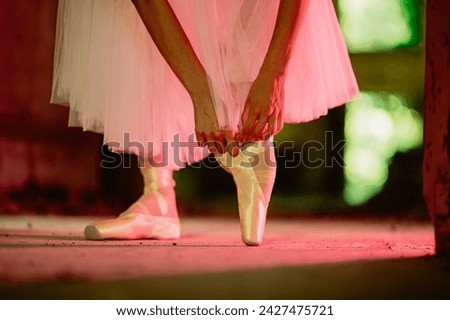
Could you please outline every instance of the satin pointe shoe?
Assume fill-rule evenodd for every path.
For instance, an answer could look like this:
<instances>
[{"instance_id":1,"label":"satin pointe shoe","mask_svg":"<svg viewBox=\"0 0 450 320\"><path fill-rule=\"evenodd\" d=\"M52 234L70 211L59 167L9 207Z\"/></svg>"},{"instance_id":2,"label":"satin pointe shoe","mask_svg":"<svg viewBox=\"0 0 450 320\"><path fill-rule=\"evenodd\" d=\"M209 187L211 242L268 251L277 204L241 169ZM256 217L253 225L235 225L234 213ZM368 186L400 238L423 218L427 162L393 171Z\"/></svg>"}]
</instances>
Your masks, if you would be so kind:
<instances>
[{"instance_id":1,"label":"satin pointe shoe","mask_svg":"<svg viewBox=\"0 0 450 320\"><path fill-rule=\"evenodd\" d=\"M103 221L89 225L85 229L85 237L90 240L117 239L176 239L180 237L180 224L177 211L174 187L175 183L172 176L172 170L165 168L159 168L144 166L141 171L144 181L144 192L141 197L117 218Z\"/></svg>"},{"instance_id":2,"label":"satin pointe shoe","mask_svg":"<svg viewBox=\"0 0 450 320\"><path fill-rule=\"evenodd\" d=\"M271 140L260 142L255 142L244 144L236 157L232 157L229 153L219 154L215 154L216 159L225 170L232 174L237 190L241 233L243 242L249 246L256 246L261 244L263 240L267 211L276 174L276 164L274 151Z\"/></svg>"}]
</instances>

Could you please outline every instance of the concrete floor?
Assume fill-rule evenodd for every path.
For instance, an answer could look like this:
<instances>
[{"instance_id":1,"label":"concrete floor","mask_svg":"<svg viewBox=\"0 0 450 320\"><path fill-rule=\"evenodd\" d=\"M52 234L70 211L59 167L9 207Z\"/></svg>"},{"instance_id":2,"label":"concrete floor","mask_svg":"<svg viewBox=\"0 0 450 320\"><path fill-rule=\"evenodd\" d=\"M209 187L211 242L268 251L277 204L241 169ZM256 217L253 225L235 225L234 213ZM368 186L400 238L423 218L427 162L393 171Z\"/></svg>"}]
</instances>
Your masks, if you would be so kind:
<instances>
[{"instance_id":1,"label":"concrete floor","mask_svg":"<svg viewBox=\"0 0 450 320\"><path fill-rule=\"evenodd\" d=\"M0 298L79 299L223 299L339 299L343 298L364 299L450 298L450 259L434 257L433 230L430 223L406 221L385 218L380 220L339 218L284 218L269 219L264 244L259 247L245 247L240 240L238 219L187 217L182 219L183 234L181 239L174 241L141 240L127 241L85 241L82 235L83 226L97 218L89 217L34 216L0 216Z\"/></svg>"}]
</instances>

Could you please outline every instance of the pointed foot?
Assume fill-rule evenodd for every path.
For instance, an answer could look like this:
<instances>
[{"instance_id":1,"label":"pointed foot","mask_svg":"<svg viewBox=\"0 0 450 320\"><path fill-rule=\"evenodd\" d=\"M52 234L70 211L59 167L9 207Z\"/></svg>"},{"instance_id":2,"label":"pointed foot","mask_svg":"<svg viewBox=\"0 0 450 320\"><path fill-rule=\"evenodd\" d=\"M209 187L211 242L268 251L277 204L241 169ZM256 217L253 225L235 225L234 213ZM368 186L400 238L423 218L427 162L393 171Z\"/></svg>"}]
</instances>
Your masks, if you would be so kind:
<instances>
[{"instance_id":1,"label":"pointed foot","mask_svg":"<svg viewBox=\"0 0 450 320\"><path fill-rule=\"evenodd\" d=\"M258 237L247 237L243 235L242 238L243 243L248 246L260 246L262 243L262 236Z\"/></svg>"},{"instance_id":2,"label":"pointed foot","mask_svg":"<svg viewBox=\"0 0 450 320\"><path fill-rule=\"evenodd\" d=\"M257 241L247 240L243 240L243 242L244 242L246 246L260 246L261 244L261 242Z\"/></svg>"}]
</instances>

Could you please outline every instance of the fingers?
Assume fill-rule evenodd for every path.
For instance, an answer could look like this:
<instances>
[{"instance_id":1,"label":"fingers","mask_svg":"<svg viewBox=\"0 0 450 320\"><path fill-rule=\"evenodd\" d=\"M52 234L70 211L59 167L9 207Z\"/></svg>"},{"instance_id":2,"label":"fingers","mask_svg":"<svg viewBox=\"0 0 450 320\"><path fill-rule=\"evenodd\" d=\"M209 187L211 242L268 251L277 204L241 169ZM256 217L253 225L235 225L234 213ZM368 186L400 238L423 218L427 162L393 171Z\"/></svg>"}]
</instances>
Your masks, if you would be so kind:
<instances>
[{"instance_id":1,"label":"fingers","mask_svg":"<svg viewBox=\"0 0 450 320\"><path fill-rule=\"evenodd\" d=\"M216 136L215 140L215 144L217 151L217 152L222 154L226 152L226 141L224 137L222 136Z\"/></svg>"},{"instance_id":2,"label":"fingers","mask_svg":"<svg viewBox=\"0 0 450 320\"><path fill-rule=\"evenodd\" d=\"M258 140L262 139L263 135L263 131L266 126L268 121L268 117L263 115L259 118L259 119L250 136L250 140Z\"/></svg>"},{"instance_id":3,"label":"fingers","mask_svg":"<svg viewBox=\"0 0 450 320\"><path fill-rule=\"evenodd\" d=\"M197 142L200 147L204 147L206 145L207 141L206 136L201 132L197 132L196 130L195 135L196 133L196 138Z\"/></svg>"},{"instance_id":4,"label":"fingers","mask_svg":"<svg viewBox=\"0 0 450 320\"><path fill-rule=\"evenodd\" d=\"M282 129L283 125L283 120L282 113L278 111L278 115L274 113L267 117L261 116L258 120L250 135L245 137L245 141L241 140L241 142L250 141L267 140L272 136L278 133Z\"/></svg>"},{"instance_id":5,"label":"fingers","mask_svg":"<svg viewBox=\"0 0 450 320\"><path fill-rule=\"evenodd\" d=\"M263 140L266 140L270 138L270 136L274 135L276 130L276 124L277 118L274 113L269 118L267 122L267 126L263 132L262 131L262 136Z\"/></svg>"},{"instance_id":6,"label":"fingers","mask_svg":"<svg viewBox=\"0 0 450 320\"><path fill-rule=\"evenodd\" d=\"M230 155L234 157L238 155L239 151L239 145L232 135L231 132L228 131L223 133L224 141L225 139L226 150Z\"/></svg>"},{"instance_id":7,"label":"fingers","mask_svg":"<svg viewBox=\"0 0 450 320\"><path fill-rule=\"evenodd\" d=\"M207 138L206 142L207 148L208 146L208 151L212 153L216 153L217 151L216 145L215 142L215 138L214 133L208 133L210 134L205 134L206 138Z\"/></svg>"},{"instance_id":8,"label":"fingers","mask_svg":"<svg viewBox=\"0 0 450 320\"><path fill-rule=\"evenodd\" d=\"M217 151L216 145L214 141L209 141L207 142L208 150L211 153L217 153L218 149Z\"/></svg>"},{"instance_id":9,"label":"fingers","mask_svg":"<svg viewBox=\"0 0 450 320\"><path fill-rule=\"evenodd\" d=\"M283 122L282 111L277 115L273 113L269 117L262 116L258 119L254 118L254 116L249 116L247 124L253 121L251 129L246 131L243 129L234 138L230 131L222 131L218 133L212 133L206 134L203 132L196 132L197 141L199 146L202 147L207 146L210 152L215 153L223 153L227 152L234 157L239 153L239 142L243 143L251 141L266 140L280 131L283 126Z\"/></svg>"},{"instance_id":10,"label":"fingers","mask_svg":"<svg viewBox=\"0 0 450 320\"><path fill-rule=\"evenodd\" d=\"M240 148L238 143L235 139L227 144L227 152L233 157L235 157L239 154Z\"/></svg>"},{"instance_id":11,"label":"fingers","mask_svg":"<svg viewBox=\"0 0 450 320\"><path fill-rule=\"evenodd\" d=\"M246 106L245 106L243 114L241 118L243 124L239 138L241 142L245 141L248 137L252 135L257 120L259 116L259 112L252 109L249 103L250 102L246 102Z\"/></svg>"},{"instance_id":12,"label":"fingers","mask_svg":"<svg viewBox=\"0 0 450 320\"><path fill-rule=\"evenodd\" d=\"M251 108L250 107L248 102L247 101L244 107L243 114L242 112L241 119L242 123L246 123L245 122L249 116Z\"/></svg>"},{"instance_id":13,"label":"fingers","mask_svg":"<svg viewBox=\"0 0 450 320\"><path fill-rule=\"evenodd\" d=\"M223 153L227 152L234 157L238 155L240 149L239 144L233 136L230 131L224 131L226 132L204 134L204 133L196 132L197 141L199 146L202 147L207 146L209 152L214 153L219 153L223 154Z\"/></svg>"},{"instance_id":14,"label":"fingers","mask_svg":"<svg viewBox=\"0 0 450 320\"><path fill-rule=\"evenodd\" d=\"M281 111L278 115L276 121L276 126L275 126L273 135L274 135L281 131L283 127L284 122L283 121L283 112Z\"/></svg>"}]
</instances>

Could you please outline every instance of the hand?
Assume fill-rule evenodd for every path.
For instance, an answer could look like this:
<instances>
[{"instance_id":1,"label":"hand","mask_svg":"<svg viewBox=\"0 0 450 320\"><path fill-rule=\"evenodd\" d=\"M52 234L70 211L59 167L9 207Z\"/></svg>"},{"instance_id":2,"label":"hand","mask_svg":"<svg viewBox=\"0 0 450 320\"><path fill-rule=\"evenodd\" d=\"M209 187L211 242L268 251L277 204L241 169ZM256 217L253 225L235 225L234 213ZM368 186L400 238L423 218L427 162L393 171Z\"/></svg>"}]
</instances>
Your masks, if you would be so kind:
<instances>
[{"instance_id":1,"label":"hand","mask_svg":"<svg viewBox=\"0 0 450 320\"><path fill-rule=\"evenodd\" d=\"M238 135L238 139L241 143L251 141L266 140L277 133L282 129L283 123L284 95L284 75L280 74L276 75L269 72L261 72L258 76L251 87L245 104L243 113L241 117L242 125L241 131Z\"/></svg>"},{"instance_id":2,"label":"hand","mask_svg":"<svg viewBox=\"0 0 450 320\"><path fill-rule=\"evenodd\" d=\"M219 128L217 117L212 99L210 94L206 94L199 98L193 99L194 106L195 128L196 136L198 143L201 147L207 145L210 152L215 153L217 152L222 154L226 152L230 153L233 157L238 155L239 151L239 147L237 142L232 135L231 131L221 130Z\"/></svg>"}]
</instances>

